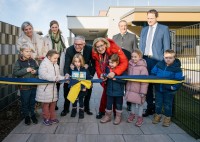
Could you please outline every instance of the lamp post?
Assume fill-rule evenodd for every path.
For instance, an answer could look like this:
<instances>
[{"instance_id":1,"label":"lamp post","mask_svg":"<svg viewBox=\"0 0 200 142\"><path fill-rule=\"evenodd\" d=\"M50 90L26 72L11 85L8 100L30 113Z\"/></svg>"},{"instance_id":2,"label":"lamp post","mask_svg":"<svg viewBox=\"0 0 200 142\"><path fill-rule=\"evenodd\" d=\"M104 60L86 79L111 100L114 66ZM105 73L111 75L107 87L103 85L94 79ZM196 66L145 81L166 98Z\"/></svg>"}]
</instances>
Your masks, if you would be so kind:
<instances>
[{"instance_id":1,"label":"lamp post","mask_svg":"<svg viewBox=\"0 0 200 142\"><path fill-rule=\"evenodd\" d=\"M94 17L94 0L93 1L93 3L92 14Z\"/></svg>"}]
</instances>

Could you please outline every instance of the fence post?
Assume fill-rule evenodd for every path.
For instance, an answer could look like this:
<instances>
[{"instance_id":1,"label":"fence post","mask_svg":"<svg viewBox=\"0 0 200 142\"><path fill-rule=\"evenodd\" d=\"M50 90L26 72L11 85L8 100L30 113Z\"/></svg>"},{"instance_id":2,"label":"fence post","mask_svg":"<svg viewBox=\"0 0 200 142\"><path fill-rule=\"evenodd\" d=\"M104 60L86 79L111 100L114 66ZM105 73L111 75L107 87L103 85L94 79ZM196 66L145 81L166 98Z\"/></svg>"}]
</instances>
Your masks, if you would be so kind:
<instances>
[{"instance_id":1,"label":"fence post","mask_svg":"<svg viewBox=\"0 0 200 142\"><path fill-rule=\"evenodd\" d=\"M198 44L196 47L196 60L197 64L200 64L200 46Z\"/></svg>"}]
</instances>

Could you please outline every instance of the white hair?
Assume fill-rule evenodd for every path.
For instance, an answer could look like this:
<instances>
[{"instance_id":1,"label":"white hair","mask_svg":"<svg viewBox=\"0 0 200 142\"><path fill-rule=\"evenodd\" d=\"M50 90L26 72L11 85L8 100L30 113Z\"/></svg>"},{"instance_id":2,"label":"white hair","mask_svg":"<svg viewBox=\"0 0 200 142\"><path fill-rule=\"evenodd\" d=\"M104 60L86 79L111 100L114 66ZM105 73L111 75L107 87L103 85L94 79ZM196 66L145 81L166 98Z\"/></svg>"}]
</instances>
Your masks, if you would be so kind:
<instances>
[{"instance_id":1,"label":"white hair","mask_svg":"<svg viewBox=\"0 0 200 142\"><path fill-rule=\"evenodd\" d=\"M80 35L76 36L74 39L74 41L79 40L81 40L85 42L85 37Z\"/></svg>"}]
</instances>

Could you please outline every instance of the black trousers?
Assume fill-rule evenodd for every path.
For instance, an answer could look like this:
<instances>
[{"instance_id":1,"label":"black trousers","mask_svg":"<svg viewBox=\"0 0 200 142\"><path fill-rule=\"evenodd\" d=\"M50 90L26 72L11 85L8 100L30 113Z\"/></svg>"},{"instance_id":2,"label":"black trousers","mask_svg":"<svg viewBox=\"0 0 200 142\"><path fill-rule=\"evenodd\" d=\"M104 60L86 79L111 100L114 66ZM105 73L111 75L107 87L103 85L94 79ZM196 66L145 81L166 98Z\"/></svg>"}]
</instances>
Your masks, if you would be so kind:
<instances>
[{"instance_id":1,"label":"black trousers","mask_svg":"<svg viewBox=\"0 0 200 142\"><path fill-rule=\"evenodd\" d=\"M150 83L148 87L146 98L147 105L147 109L151 110L151 109L155 110L155 104L153 102L155 99L154 95L154 91L153 87L154 89L154 84ZM150 76L151 72L151 71L157 63L158 61L152 58L150 58L146 56L142 57L145 59L147 64L147 69Z\"/></svg>"},{"instance_id":2,"label":"black trousers","mask_svg":"<svg viewBox=\"0 0 200 142\"><path fill-rule=\"evenodd\" d=\"M80 95L79 93L78 99L72 104L73 105L71 106L76 108L77 106L78 101L79 103L79 108L83 108L84 106L84 95ZM81 93L85 93L87 92L83 92Z\"/></svg>"},{"instance_id":3,"label":"black trousers","mask_svg":"<svg viewBox=\"0 0 200 142\"><path fill-rule=\"evenodd\" d=\"M70 107L70 102L67 98L70 88L68 88L68 84L66 82L64 85L64 101L65 99L64 104L64 109L65 111L69 111ZM85 98L84 101L84 109L88 111L90 110L90 104L89 106L92 91L92 87L91 89L87 89L87 93L85 97L83 98Z\"/></svg>"}]
</instances>

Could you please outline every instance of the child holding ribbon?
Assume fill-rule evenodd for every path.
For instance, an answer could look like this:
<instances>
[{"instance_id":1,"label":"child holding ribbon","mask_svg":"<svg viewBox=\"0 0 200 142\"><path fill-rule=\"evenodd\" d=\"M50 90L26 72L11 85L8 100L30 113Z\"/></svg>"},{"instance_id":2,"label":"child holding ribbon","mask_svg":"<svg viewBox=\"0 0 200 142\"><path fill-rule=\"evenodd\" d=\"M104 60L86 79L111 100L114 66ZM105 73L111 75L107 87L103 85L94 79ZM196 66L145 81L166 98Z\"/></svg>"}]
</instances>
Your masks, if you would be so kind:
<instances>
[{"instance_id":1,"label":"child holding ribbon","mask_svg":"<svg viewBox=\"0 0 200 142\"><path fill-rule=\"evenodd\" d=\"M82 80L87 80L91 79L90 73L89 73L88 69L85 68L84 65L85 67L85 62L82 54L78 53L76 54L75 54L72 60L72 63L73 67L71 67L70 73L69 75L73 78L71 79ZM84 118L84 98L87 94L87 90L86 86L85 86L81 84L81 89L78 95L78 97L74 103L72 105L71 117L76 117L77 111L77 102L79 102L79 118L82 119ZM74 86L71 86L71 84L70 82L69 87L72 87Z\"/></svg>"},{"instance_id":2,"label":"child holding ribbon","mask_svg":"<svg viewBox=\"0 0 200 142\"><path fill-rule=\"evenodd\" d=\"M161 120L162 109L164 109L164 113L163 113L165 116L163 120L163 124L162 125L166 127L170 126L171 122L172 110L173 99L176 92L180 87L181 85L180 83L178 84L156 84L155 87L155 106L156 106L155 110L156 114L154 116L152 123L155 124L159 123ZM169 49L164 52L164 60L157 63L153 69L152 68L151 74L155 75L158 77L171 79L176 80L183 80L183 76L181 68L181 64L180 60L175 58L175 54L176 55L174 51L170 49Z\"/></svg>"},{"instance_id":3,"label":"child holding ribbon","mask_svg":"<svg viewBox=\"0 0 200 142\"><path fill-rule=\"evenodd\" d=\"M128 124L129 123L133 122L136 116L136 111L138 111L137 121L136 121L135 125L139 127L143 124L143 119L142 115L143 111L143 105L145 101L148 87L148 83L144 83L128 81L126 87L126 92L125 99L129 102L131 102L131 112L127 120ZM148 75L146 60L142 59L142 53L140 50L136 49L135 49L131 55L131 60L129 61L128 74L129 75Z\"/></svg>"},{"instance_id":4,"label":"child holding ribbon","mask_svg":"<svg viewBox=\"0 0 200 142\"><path fill-rule=\"evenodd\" d=\"M20 57L16 62L14 66L13 73L17 78L36 78L37 76L38 65L35 60L31 58L33 50L28 44L22 44L22 46L20 48ZM22 112L25 119L25 124L27 125L31 125L31 119L33 123L37 125L38 121L35 115L34 109L35 105L36 87L37 86L31 85L20 85L19 88L20 92L20 96L22 105Z\"/></svg>"},{"instance_id":5,"label":"child holding ribbon","mask_svg":"<svg viewBox=\"0 0 200 142\"><path fill-rule=\"evenodd\" d=\"M58 100L58 96L57 92L56 83L61 80L65 79L65 77L60 75L59 67L57 63L59 57L59 53L55 50L49 50L46 56L40 65L39 70L39 78L42 79L50 81L52 81L55 83L51 83L42 85L38 85L36 95L36 101L42 103L42 107L43 119L44 117L43 123L47 126L57 123L59 123L59 121L60 120L56 119L55 109L56 101Z\"/></svg>"},{"instance_id":6,"label":"child holding ribbon","mask_svg":"<svg viewBox=\"0 0 200 142\"><path fill-rule=\"evenodd\" d=\"M120 124L121 120L122 111L123 99L124 93L124 89L126 81L124 80L114 78L112 79L108 78L105 74L105 80L108 80L106 81L107 87L106 93L107 97L106 112L104 117L99 121L102 123L106 123L112 120L111 119L113 105L115 102L116 108L116 116L114 121L113 124L116 125ZM105 71L107 75L108 74L111 72L114 72L117 67L119 64L119 60L120 60L118 55L116 54L114 54L110 56L109 61L109 66L107 66ZM124 73L123 74L124 76Z\"/></svg>"}]
</instances>

